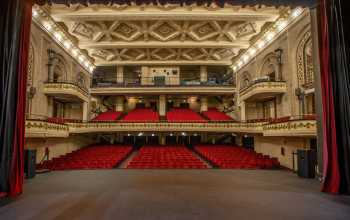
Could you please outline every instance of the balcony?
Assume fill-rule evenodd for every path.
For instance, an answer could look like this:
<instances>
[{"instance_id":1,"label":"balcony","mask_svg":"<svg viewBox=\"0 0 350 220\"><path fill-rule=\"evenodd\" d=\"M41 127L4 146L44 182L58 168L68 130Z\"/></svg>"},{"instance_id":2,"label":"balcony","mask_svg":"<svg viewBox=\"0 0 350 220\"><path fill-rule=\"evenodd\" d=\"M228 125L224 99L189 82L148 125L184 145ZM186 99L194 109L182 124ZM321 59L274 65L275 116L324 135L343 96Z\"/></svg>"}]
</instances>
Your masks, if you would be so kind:
<instances>
[{"instance_id":1,"label":"balcony","mask_svg":"<svg viewBox=\"0 0 350 220\"><path fill-rule=\"evenodd\" d=\"M256 80L248 86L240 90L240 99L243 101L260 101L275 97L279 95L283 94L287 92L287 85L285 81L272 81Z\"/></svg>"},{"instance_id":2,"label":"balcony","mask_svg":"<svg viewBox=\"0 0 350 220\"><path fill-rule=\"evenodd\" d=\"M202 82L196 79L192 80L179 79L179 77L144 77L140 78L124 78L121 83L116 79L109 79L108 81L94 80L91 91L91 94L96 95L118 95L133 94L137 95L152 94L215 94L217 95L232 94L235 92L235 86L230 82L221 81L219 82L214 81Z\"/></svg>"},{"instance_id":3,"label":"balcony","mask_svg":"<svg viewBox=\"0 0 350 220\"><path fill-rule=\"evenodd\" d=\"M88 102L89 100L89 93L88 89L76 82L65 80L67 81L48 82L44 83L44 92L46 95L54 97L61 100L76 102Z\"/></svg>"}]
</instances>

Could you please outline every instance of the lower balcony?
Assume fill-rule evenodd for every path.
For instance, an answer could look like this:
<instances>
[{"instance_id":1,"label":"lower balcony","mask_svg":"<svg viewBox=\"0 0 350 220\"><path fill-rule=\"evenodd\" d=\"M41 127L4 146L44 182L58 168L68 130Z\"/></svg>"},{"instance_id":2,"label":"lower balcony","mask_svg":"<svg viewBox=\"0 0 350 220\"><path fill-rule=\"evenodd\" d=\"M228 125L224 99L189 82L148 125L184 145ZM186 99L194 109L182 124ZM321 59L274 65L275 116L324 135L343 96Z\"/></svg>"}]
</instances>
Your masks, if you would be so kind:
<instances>
[{"instance_id":1,"label":"lower balcony","mask_svg":"<svg viewBox=\"0 0 350 220\"><path fill-rule=\"evenodd\" d=\"M76 82L68 81L60 81L58 82L48 82L44 83L44 93L49 96L54 97L61 100L71 101L82 102L88 102L89 100L89 90L80 85Z\"/></svg>"},{"instance_id":2,"label":"lower balcony","mask_svg":"<svg viewBox=\"0 0 350 220\"><path fill-rule=\"evenodd\" d=\"M287 86L286 82L282 81L263 81L259 82L255 82L247 87L240 90L240 97L241 101L260 101L275 97L279 95L283 94L287 92Z\"/></svg>"},{"instance_id":3,"label":"lower balcony","mask_svg":"<svg viewBox=\"0 0 350 220\"><path fill-rule=\"evenodd\" d=\"M25 137L28 138L65 138L69 136L69 128L67 125L63 124L55 123L39 120L26 120L26 130Z\"/></svg>"}]
</instances>

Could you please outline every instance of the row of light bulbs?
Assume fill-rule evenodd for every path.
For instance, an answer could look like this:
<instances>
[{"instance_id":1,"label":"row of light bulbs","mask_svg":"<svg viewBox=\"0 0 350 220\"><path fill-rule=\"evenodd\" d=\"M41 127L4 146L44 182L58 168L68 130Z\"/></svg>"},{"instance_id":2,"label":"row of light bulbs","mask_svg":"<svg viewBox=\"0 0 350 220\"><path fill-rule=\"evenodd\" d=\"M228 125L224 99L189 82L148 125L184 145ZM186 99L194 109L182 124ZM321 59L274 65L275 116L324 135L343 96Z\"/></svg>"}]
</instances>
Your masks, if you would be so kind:
<instances>
[{"instance_id":1,"label":"row of light bulbs","mask_svg":"<svg viewBox=\"0 0 350 220\"><path fill-rule=\"evenodd\" d=\"M50 33L59 45L63 46L65 50L75 58L88 72L93 73L94 69L96 68L94 64L80 51L79 47L75 46L73 43L65 34L47 14L42 10L39 7L35 8L33 6L32 13L32 17L37 21L45 28L48 33ZM41 19L43 18L48 18L46 19Z\"/></svg>"},{"instance_id":2,"label":"row of light bulbs","mask_svg":"<svg viewBox=\"0 0 350 220\"><path fill-rule=\"evenodd\" d=\"M263 38L260 39L253 45L249 48L247 50L244 54L242 54L240 58L233 64L232 68L234 72L238 71L247 64L256 56L258 52L263 50L265 48L270 44L271 44L278 34L279 34L286 30L287 26L293 22L296 19L303 13L304 9L298 7L292 11L289 17L285 19L280 18L276 21L274 26L261 37Z\"/></svg>"}]
</instances>

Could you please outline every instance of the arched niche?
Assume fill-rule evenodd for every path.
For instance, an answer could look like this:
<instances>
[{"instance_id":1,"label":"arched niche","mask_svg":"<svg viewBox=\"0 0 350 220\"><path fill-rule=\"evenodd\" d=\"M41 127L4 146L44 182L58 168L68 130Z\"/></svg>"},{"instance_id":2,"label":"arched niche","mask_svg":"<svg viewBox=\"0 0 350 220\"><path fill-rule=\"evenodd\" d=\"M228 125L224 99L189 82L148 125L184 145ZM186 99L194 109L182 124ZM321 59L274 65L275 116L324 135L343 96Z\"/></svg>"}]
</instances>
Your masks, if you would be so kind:
<instances>
[{"instance_id":1,"label":"arched niche","mask_svg":"<svg viewBox=\"0 0 350 220\"><path fill-rule=\"evenodd\" d=\"M260 69L260 77L269 77L270 80L273 81L281 79L279 67L278 58L275 53L269 53L263 60L262 65Z\"/></svg>"},{"instance_id":2,"label":"arched niche","mask_svg":"<svg viewBox=\"0 0 350 220\"><path fill-rule=\"evenodd\" d=\"M49 70L48 74L49 82L62 82L67 80L67 66L68 66L63 56L55 52L54 50L50 49L48 51L49 60L48 67L49 65Z\"/></svg>"},{"instance_id":3,"label":"arched niche","mask_svg":"<svg viewBox=\"0 0 350 220\"><path fill-rule=\"evenodd\" d=\"M240 83L240 89L241 89L245 88L249 86L252 80L252 78L249 72L247 71L246 71L242 73Z\"/></svg>"}]
</instances>

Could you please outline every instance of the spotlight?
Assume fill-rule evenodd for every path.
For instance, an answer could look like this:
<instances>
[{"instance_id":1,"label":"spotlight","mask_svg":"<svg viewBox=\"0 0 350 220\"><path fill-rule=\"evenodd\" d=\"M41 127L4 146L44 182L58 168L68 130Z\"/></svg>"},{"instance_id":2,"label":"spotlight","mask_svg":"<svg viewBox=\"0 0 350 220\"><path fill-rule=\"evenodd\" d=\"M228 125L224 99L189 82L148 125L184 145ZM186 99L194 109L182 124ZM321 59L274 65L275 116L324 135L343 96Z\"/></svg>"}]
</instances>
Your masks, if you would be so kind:
<instances>
[{"instance_id":1,"label":"spotlight","mask_svg":"<svg viewBox=\"0 0 350 220\"><path fill-rule=\"evenodd\" d=\"M287 21L280 21L277 28L279 30L277 31L282 31L287 25L288 24Z\"/></svg>"},{"instance_id":2,"label":"spotlight","mask_svg":"<svg viewBox=\"0 0 350 220\"><path fill-rule=\"evenodd\" d=\"M77 49L73 49L72 52L72 54L75 58L78 54L79 50Z\"/></svg>"},{"instance_id":3,"label":"spotlight","mask_svg":"<svg viewBox=\"0 0 350 220\"><path fill-rule=\"evenodd\" d=\"M131 136L131 134L127 134L127 136Z\"/></svg>"},{"instance_id":4,"label":"spotlight","mask_svg":"<svg viewBox=\"0 0 350 220\"><path fill-rule=\"evenodd\" d=\"M262 49L265 45L265 42L264 41L260 41L258 44L258 48Z\"/></svg>"},{"instance_id":5,"label":"spotlight","mask_svg":"<svg viewBox=\"0 0 350 220\"><path fill-rule=\"evenodd\" d=\"M137 135L139 136L143 136L143 133L142 132Z\"/></svg>"},{"instance_id":6,"label":"spotlight","mask_svg":"<svg viewBox=\"0 0 350 220\"><path fill-rule=\"evenodd\" d=\"M249 61L249 56L248 55L244 55L243 58L244 63L245 62Z\"/></svg>"},{"instance_id":7,"label":"spotlight","mask_svg":"<svg viewBox=\"0 0 350 220\"><path fill-rule=\"evenodd\" d=\"M270 32L266 37L267 40L270 41L275 37L275 33L274 32Z\"/></svg>"},{"instance_id":8,"label":"spotlight","mask_svg":"<svg viewBox=\"0 0 350 220\"><path fill-rule=\"evenodd\" d=\"M156 134L151 134L152 137L156 136L154 135Z\"/></svg>"},{"instance_id":9,"label":"spotlight","mask_svg":"<svg viewBox=\"0 0 350 220\"><path fill-rule=\"evenodd\" d=\"M39 15L36 9L33 9L32 11L32 15L33 17L37 17Z\"/></svg>"},{"instance_id":10,"label":"spotlight","mask_svg":"<svg viewBox=\"0 0 350 220\"><path fill-rule=\"evenodd\" d=\"M173 136L173 133L170 133L170 136Z\"/></svg>"},{"instance_id":11,"label":"spotlight","mask_svg":"<svg viewBox=\"0 0 350 220\"><path fill-rule=\"evenodd\" d=\"M63 40L62 39L62 36L59 32L55 32L54 35L55 38L59 41Z\"/></svg>"},{"instance_id":12,"label":"spotlight","mask_svg":"<svg viewBox=\"0 0 350 220\"><path fill-rule=\"evenodd\" d=\"M78 58L81 63L84 62L85 58L83 55L80 55L79 58Z\"/></svg>"},{"instance_id":13,"label":"spotlight","mask_svg":"<svg viewBox=\"0 0 350 220\"><path fill-rule=\"evenodd\" d=\"M50 23L46 22L45 23L44 21L43 25L49 32L52 28L52 25Z\"/></svg>"},{"instance_id":14,"label":"spotlight","mask_svg":"<svg viewBox=\"0 0 350 220\"><path fill-rule=\"evenodd\" d=\"M72 45L69 41L65 41L64 44L64 46L67 48L65 49L70 49Z\"/></svg>"},{"instance_id":15,"label":"spotlight","mask_svg":"<svg viewBox=\"0 0 350 220\"><path fill-rule=\"evenodd\" d=\"M297 8L295 9L294 9L291 15L294 19L295 18L299 16L302 12L302 9L301 8Z\"/></svg>"},{"instance_id":16,"label":"spotlight","mask_svg":"<svg viewBox=\"0 0 350 220\"><path fill-rule=\"evenodd\" d=\"M181 136L186 136L186 133L184 132L180 133L183 135Z\"/></svg>"},{"instance_id":17,"label":"spotlight","mask_svg":"<svg viewBox=\"0 0 350 220\"><path fill-rule=\"evenodd\" d=\"M256 49L255 48L251 48L249 51L249 53L252 57L253 56L256 54Z\"/></svg>"}]
</instances>

